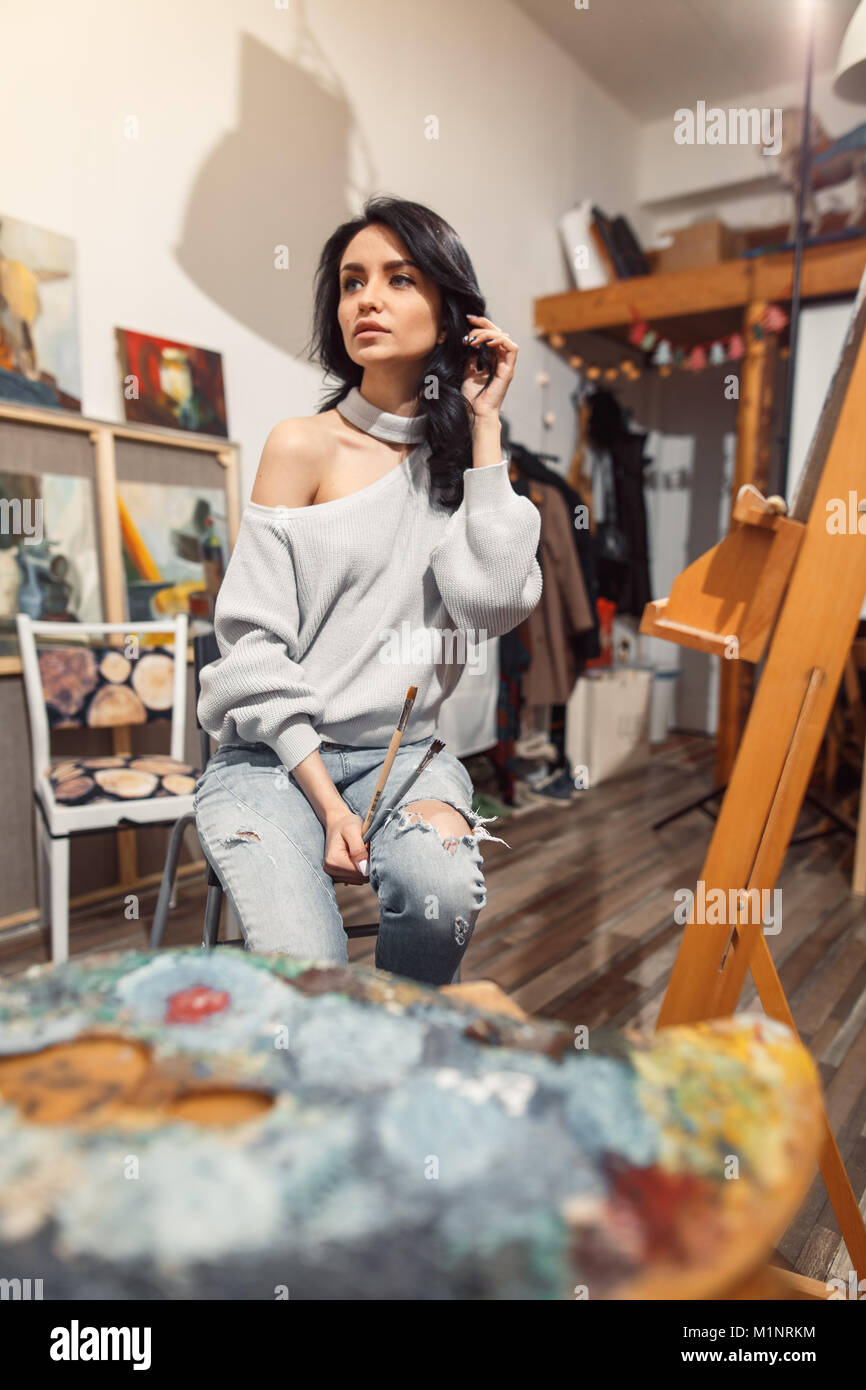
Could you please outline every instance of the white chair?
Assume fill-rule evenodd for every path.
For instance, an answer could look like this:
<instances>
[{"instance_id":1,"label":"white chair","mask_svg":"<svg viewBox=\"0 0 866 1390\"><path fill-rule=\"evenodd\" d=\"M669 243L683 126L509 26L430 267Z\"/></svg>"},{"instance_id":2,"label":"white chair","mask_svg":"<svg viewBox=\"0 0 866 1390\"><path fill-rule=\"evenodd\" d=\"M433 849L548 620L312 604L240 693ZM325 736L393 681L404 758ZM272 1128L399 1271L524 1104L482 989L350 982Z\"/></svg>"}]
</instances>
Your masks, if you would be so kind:
<instances>
[{"instance_id":1,"label":"white chair","mask_svg":"<svg viewBox=\"0 0 866 1390\"><path fill-rule=\"evenodd\" d=\"M69 842L72 835L128 826L172 823L192 813L196 770L184 762L188 615L182 614L169 621L73 624L34 620L20 612L16 618L31 735L36 851L40 924L50 920L52 962L59 964L69 959ZM165 646L172 648L173 675L164 664L149 668L152 677L161 670L163 687L157 707L158 715L170 715L170 755L115 755L100 761L114 765L97 771L94 758L83 754L81 771L74 767L75 759L51 757L47 698L63 703L63 668L55 688L46 695L36 639L50 637L55 665L43 668L57 681L57 662L65 661L62 651L92 651L92 646L76 639L96 637L111 633L132 634L161 633L174 636ZM117 657L126 655L130 669L127 680L121 661L98 663L97 675L91 658L84 662L85 701L90 705L102 690L106 693L91 721L86 712L80 727L121 727L146 721L129 717L131 706L136 706L135 678L138 661L156 654L153 647L142 645L133 657L119 647L110 649ZM122 796L111 789L111 773L135 773L146 783L154 779L145 796ZM81 804L65 804L62 793L65 781L67 796L82 793ZM154 766L148 771L134 767L134 763L148 758ZM129 686L127 694L118 696L118 687Z\"/></svg>"}]
</instances>

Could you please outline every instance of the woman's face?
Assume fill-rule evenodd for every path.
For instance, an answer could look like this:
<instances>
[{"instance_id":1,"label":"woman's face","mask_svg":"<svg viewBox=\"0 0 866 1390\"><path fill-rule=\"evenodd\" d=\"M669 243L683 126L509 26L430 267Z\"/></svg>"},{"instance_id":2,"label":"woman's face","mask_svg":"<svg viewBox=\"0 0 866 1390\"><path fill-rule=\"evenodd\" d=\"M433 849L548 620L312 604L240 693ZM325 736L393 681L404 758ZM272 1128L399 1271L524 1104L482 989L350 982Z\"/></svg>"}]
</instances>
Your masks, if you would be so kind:
<instances>
[{"instance_id":1,"label":"woman's face","mask_svg":"<svg viewBox=\"0 0 866 1390\"><path fill-rule=\"evenodd\" d=\"M383 224L373 224L362 229L348 244L341 259L338 317L348 355L362 368L426 359L432 351L440 334L441 295L437 286L411 259L408 249L396 233ZM377 325L381 331L360 333L356 330L366 322Z\"/></svg>"}]
</instances>

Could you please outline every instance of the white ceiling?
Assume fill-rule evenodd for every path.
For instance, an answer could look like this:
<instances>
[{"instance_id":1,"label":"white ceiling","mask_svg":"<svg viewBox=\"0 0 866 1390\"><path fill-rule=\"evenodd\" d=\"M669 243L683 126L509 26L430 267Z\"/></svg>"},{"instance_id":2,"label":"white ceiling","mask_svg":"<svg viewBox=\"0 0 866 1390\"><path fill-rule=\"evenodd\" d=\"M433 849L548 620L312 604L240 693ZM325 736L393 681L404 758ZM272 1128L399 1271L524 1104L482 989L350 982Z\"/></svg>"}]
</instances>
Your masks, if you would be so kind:
<instances>
[{"instance_id":1,"label":"white ceiling","mask_svg":"<svg viewBox=\"0 0 866 1390\"><path fill-rule=\"evenodd\" d=\"M805 0L590 0L588 9L575 9L573 0L515 0L522 10L581 66L610 95L637 118L646 121L671 115L674 109L704 101L730 100L790 81L804 81L806 61ZM859 0L815 0L815 72L833 70L841 39Z\"/></svg>"}]
</instances>

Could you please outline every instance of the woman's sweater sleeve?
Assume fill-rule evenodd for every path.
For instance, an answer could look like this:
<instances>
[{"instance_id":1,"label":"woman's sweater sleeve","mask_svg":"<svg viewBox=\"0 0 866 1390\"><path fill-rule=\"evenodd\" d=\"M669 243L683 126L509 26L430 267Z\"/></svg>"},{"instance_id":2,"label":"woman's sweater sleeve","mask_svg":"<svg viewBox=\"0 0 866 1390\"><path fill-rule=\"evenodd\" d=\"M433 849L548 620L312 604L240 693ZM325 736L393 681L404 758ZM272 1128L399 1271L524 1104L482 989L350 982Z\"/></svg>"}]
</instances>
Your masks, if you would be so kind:
<instances>
[{"instance_id":1,"label":"woman's sweater sleeve","mask_svg":"<svg viewBox=\"0 0 866 1390\"><path fill-rule=\"evenodd\" d=\"M221 657L202 669L198 715L200 723L214 738L226 738L230 719L243 741L264 743L273 748L289 772L322 742L312 723L322 717L322 704L298 663L299 614L292 552L286 531L270 518L254 515L247 509L243 515L236 542L214 605L214 629Z\"/></svg>"},{"instance_id":2,"label":"woman's sweater sleeve","mask_svg":"<svg viewBox=\"0 0 866 1390\"><path fill-rule=\"evenodd\" d=\"M506 459L499 464L464 470L464 498L446 527L445 535L431 554L431 564L442 599L450 616L460 630L484 631L488 637L505 635L525 619L536 608L542 593L542 573L536 557L540 534L541 516L531 500L514 492L508 476Z\"/></svg>"}]
</instances>

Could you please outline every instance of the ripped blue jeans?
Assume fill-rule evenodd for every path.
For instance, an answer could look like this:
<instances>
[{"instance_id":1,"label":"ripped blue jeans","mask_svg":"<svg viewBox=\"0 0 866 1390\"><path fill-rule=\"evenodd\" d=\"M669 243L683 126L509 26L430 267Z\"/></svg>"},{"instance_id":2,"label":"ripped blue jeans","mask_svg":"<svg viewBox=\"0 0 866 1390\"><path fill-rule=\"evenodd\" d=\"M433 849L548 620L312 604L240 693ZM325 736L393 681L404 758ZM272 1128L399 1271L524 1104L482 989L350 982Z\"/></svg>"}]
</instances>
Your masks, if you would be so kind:
<instances>
[{"instance_id":1,"label":"ripped blue jeans","mask_svg":"<svg viewBox=\"0 0 866 1390\"><path fill-rule=\"evenodd\" d=\"M334 883L323 867L326 832L305 795L269 745L225 744L215 752L195 787L194 806L199 837L237 917L249 952L276 952L346 964L347 940L337 903ZM378 899L379 930L375 958L376 967L425 983L445 984L453 979L487 899L478 840L495 838L485 828L486 819L472 810L472 781L459 759L444 750L429 764L369 841L370 883ZM349 808L364 819L388 750L323 743L319 750L332 781ZM461 836L443 835L417 812L401 808L427 798L442 801L459 811L472 829ZM379 805L386 804L421 760L431 740L400 744Z\"/></svg>"}]
</instances>

